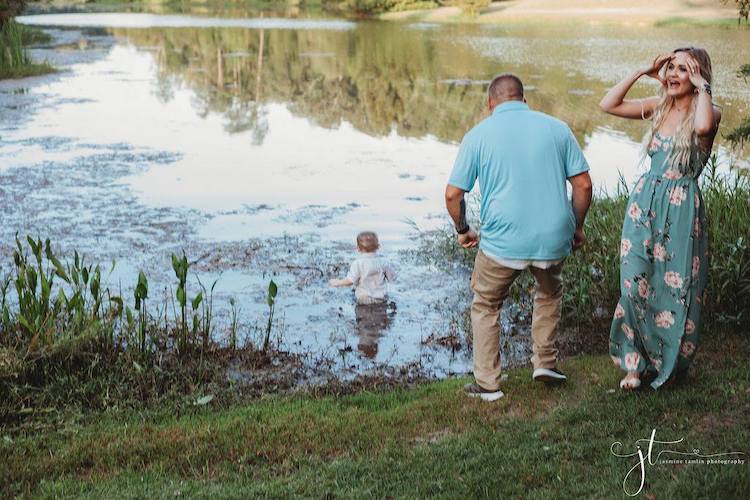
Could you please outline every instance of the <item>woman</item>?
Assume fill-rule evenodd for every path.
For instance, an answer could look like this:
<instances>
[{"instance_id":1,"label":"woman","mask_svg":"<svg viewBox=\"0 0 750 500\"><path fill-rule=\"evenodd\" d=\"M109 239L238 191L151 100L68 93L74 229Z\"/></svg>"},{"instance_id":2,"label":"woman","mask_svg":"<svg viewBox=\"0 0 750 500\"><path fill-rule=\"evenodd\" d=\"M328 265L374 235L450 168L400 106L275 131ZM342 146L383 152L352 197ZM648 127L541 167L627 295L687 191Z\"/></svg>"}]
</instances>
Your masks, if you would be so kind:
<instances>
[{"instance_id":1,"label":"woman","mask_svg":"<svg viewBox=\"0 0 750 500\"><path fill-rule=\"evenodd\" d=\"M676 374L684 372L695 354L701 325L701 308L707 276L708 253L704 206L697 180L709 156L721 117L721 110L713 105L710 86L712 75L710 58L704 49L689 47L656 57L650 66L631 75L611 89L600 103L602 110L619 117L652 121L646 143L646 152L651 158L651 169L639 179L629 198L622 232L620 277L621 296L615 311L610 333L610 353L615 364L628 372L619 384L622 389L637 389L641 384L641 375L647 371L656 374L651 384L655 390ZM661 82L660 96L639 100L624 99L631 86L644 74Z\"/></svg>"}]
</instances>

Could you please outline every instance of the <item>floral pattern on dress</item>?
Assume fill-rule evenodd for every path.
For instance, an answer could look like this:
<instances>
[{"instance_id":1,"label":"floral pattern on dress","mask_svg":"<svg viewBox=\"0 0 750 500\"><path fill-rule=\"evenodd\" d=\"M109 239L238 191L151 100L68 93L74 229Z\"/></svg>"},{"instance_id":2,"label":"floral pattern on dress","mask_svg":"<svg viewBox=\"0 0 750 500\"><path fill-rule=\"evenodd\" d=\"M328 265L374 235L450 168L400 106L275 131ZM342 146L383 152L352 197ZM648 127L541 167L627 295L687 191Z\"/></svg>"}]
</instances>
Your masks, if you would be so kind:
<instances>
[{"instance_id":1,"label":"floral pattern on dress","mask_svg":"<svg viewBox=\"0 0 750 500\"><path fill-rule=\"evenodd\" d=\"M629 198L623 224L620 252L621 296L615 309L610 332L610 354L616 366L626 371L655 372L652 388L658 388L675 373L686 370L698 349L701 326L701 312L707 279L708 251L704 206L697 181L703 166L698 167L694 176L683 174L668 162L673 140L656 133L649 149L651 168L637 182Z\"/></svg>"}]
</instances>

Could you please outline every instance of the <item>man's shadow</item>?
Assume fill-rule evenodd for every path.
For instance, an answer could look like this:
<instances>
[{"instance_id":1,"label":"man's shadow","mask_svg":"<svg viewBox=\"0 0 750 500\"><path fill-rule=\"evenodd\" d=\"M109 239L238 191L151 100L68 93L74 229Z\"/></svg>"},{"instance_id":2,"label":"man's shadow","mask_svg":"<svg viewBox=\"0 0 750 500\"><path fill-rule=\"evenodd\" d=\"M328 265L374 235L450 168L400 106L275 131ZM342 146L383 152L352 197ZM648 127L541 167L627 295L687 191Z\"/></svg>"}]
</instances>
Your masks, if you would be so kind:
<instances>
[{"instance_id":1,"label":"man's shadow","mask_svg":"<svg viewBox=\"0 0 750 500\"><path fill-rule=\"evenodd\" d=\"M361 305L359 304L355 306L356 332L359 338L357 349L368 359L373 359L377 356L379 339L389 328L396 314L396 304L393 302L384 302L384 303Z\"/></svg>"}]
</instances>

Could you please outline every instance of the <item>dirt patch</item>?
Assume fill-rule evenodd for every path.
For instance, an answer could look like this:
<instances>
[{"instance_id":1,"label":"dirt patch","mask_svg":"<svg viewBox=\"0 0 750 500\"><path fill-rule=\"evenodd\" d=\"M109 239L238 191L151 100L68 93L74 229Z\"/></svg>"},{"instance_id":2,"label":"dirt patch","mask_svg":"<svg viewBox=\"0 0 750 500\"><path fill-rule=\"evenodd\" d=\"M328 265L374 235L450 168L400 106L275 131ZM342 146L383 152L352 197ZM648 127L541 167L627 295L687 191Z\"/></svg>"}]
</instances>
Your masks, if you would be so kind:
<instances>
[{"instance_id":1,"label":"dirt patch","mask_svg":"<svg viewBox=\"0 0 750 500\"><path fill-rule=\"evenodd\" d=\"M666 0L657 2L646 0L610 0L606 2L595 0L577 0L562 2L551 0L510 0L494 2L475 16L470 16L458 7L442 7L430 10L418 10L389 13L379 16L383 19L398 20L417 20L427 23L466 21L491 24L512 21L531 21L548 20L578 22L601 22L625 24L643 24L652 25L661 21L676 18L705 21L710 20L737 19L737 11L732 2L725 5L709 0L692 1L688 7L681 0Z\"/></svg>"}]
</instances>

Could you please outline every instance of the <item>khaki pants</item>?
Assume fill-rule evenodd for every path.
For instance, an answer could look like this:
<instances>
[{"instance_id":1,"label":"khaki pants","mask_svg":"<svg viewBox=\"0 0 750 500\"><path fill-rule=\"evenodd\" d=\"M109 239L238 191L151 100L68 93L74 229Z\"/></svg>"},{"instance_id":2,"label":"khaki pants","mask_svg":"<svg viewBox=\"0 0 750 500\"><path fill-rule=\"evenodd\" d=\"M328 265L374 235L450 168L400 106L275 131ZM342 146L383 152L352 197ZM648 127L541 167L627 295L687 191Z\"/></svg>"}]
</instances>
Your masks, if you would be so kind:
<instances>
[{"instance_id":1,"label":"khaki pants","mask_svg":"<svg viewBox=\"0 0 750 500\"><path fill-rule=\"evenodd\" d=\"M471 282L474 297L471 308L471 316L473 335L473 370L477 384L488 390L498 390L501 372L499 341L500 327L498 322L500 309L514 280L522 271L502 266L478 250ZM536 288L532 318L533 355L532 360L534 368L554 368L558 354L555 344L561 312L562 286L561 278L563 262L548 269L529 267L536 280Z\"/></svg>"}]
</instances>

